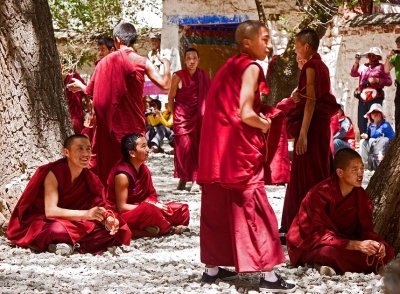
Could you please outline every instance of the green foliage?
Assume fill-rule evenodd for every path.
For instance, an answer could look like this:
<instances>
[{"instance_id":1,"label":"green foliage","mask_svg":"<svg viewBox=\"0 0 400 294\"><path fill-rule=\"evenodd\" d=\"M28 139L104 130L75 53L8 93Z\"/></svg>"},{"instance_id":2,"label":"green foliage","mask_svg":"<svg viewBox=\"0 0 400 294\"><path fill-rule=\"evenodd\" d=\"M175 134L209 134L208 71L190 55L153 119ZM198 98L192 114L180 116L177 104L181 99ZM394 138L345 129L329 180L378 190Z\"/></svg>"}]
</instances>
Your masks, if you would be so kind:
<instances>
[{"instance_id":1,"label":"green foliage","mask_svg":"<svg viewBox=\"0 0 400 294\"><path fill-rule=\"evenodd\" d=\"M157 14L161 14L161 1L145 0L48 0L53 18L53 23L56 33L62 34L64 42L58 44L61 58L63 63L69 68L74 68L91 63L96 59L95 44L95 40L101 36L112 36L113 28L122 20L126 20L134 24L141 34L145 33L149 30L137 16L138 12L147 9Z\"/></svg>"}]
</instances>

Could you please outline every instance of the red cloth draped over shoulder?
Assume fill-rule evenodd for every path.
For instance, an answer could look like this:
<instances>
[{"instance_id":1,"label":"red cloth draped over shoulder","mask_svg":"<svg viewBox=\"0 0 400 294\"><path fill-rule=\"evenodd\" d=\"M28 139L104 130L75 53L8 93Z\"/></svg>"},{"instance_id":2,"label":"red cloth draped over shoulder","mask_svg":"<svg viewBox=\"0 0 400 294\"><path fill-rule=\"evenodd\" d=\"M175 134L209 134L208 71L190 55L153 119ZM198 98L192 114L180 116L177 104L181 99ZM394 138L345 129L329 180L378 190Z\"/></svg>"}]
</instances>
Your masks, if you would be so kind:
<instances>
[{"instance_id":1,"label":"red cloth draped over shoulder","mask_svg":"<svg viewBox=\"0 0 400 294\"><path fill-rule=\"evenodd\" d=\"M143 100L143 93L145 69L146 59L138 55L131 49L122 49L114 52L103 58L96 66L95 71L87 88L86 92L93 95L93 104L96 114L97 121L101 121L110 133L120 142L124 135L135 132L140 133L145 133L145 120Z\"/></svg>"},{"instance_id":2,"label":"red cloth draped over shoulder","mask_svg":"<svg viewBox=\"0 0 400 294\"><path fill-rule=\"evenodd\" d=\"M306 87L307 83L306 68L313 68L315 71L316 82L315 83L315 91L316 103L313 115L313 119L330 119L340 109L340 105L336 102L336 98L331 94L331 90L329 78L329 69L323 64L319 54L314 54L311 59L304 64L300 74L298 90L303 98L300 102L294 104L295 106L288 110L287 116L288 126L288 133L290 137L297 138L299 134L302 123L305 105L308 98L306 98ZM326 79L323 77L328 77L328 81L323 81L319 79Z\"/></svg>"},{"instance_id":3,"label":"red cloth draped over shoulder","mask_svg":"<svg viewBox=\"0 0 400 294\"><path fill-rule=\"evenodd\" d=\"M108 183L107 204L115 210L116 210L115 180L115 176L121 173L125 174L129 179L128 196L128 204L139 204L146 200L157 201L157 194L153 184L150 171L146 165L142 164L140 167L139 172L137 172L130 162L127 162L121 159L114 167L110 173L107 183Z\"/></svg>"},{"instance_id":4,"label":"red cloth draped over shoulder","mask_svg":"<svg viewBox=\"0 0 400 294\"><path fill-rule=\"evenodd\" d=\"M91 232L96 227L96 222L87 220L73 221L56 218L47 219L45 215L44 196L44 181L49 171L53 172L57 179L58 183L59 199L58 206L66 209L87 210L97 206L105 206L102 191L103 187L97 176L85 168L76 180L71 183L71 175L66 158L59 160L39 167L31 179L18 202L13 212L9 222L7 233L7 237L13 244L24 247L29 246L43 229L46 223L53 220L62 223L68 232L73 243L79 242L80 238ZM131 235L127 226L121 223L120 232L124 244L129 244Z\"/></svg>"},{"instance_id":5,"label":"red cloth draped over shoulder","mask_svg":"<svg viewBox=\"0 0 400 294\"><path fill-rule=\"evenodd\" d=\"M348 221L335 219L336 214L345 217L344 213L338 214L335 210L338 203L343 200L339 185L338 179L336 175L335 174L323 181L312 188L302 202L300 209L291 226L287 235L287 245L288 251L292 264L296 265L304 263L303 261L311 251L321 246L331 246L344 249L347 245L349 240L365 240L370 239L385 243L387 256L394 256L393 248L380 236L374 232L374 227L372 217L372 203L366 191L362 188L354 188L352 192L345 197L355 197L358 210L356 213L355 220L349 216ZM346 224L344 229L339 229L337 223Z\"/></svg>"},{"instance_id":6,"label":"red cloth draped over shoulder","mask_svg":"<svg viewBox=\"0 0 400 294\"><path fill-rule=\"evenodd\" d=\"M254 109L256 113L262 112L267 116L272 118L272 125L278 124L279 120L282 121L279 110L261 105L260 98L260 90L268 91L262 68L244 52L229 59L218 72L211 85L206 103L206 109L203 120L201 132L198 178L198 183L220 183L223 187L243 190L253 187L264 186L265 181L264 176L268 179L274 179L274 177L261 173L261 178L259 170L271 164L267 160L266 147L266 137L260 129L251 127L243 123L240 116L240 90L243 73L249 65L254 64L260 67L259 87L254 100ZM274 146L268 154L268 159L272 160L277 146L282 126L278 126L272 130L267 146Z\"/></svg>"},{"instance_id":7,"label":"red cloth draped over shoulder","mask_svg":"<svg viewBox=\"0 0 400 294\"><path fill-rule=\"evenodd\" d=\"M205 103L206 98L210 85L210 79L207 73L198 67L192 77L187 69L186 69L175 72L180 78L182 83L182 87L177 89L177 92L175 97L174 118L174 135L184 135L196 131L200 128L202 116L204 115Z\"/></svg>"}]
</instances>

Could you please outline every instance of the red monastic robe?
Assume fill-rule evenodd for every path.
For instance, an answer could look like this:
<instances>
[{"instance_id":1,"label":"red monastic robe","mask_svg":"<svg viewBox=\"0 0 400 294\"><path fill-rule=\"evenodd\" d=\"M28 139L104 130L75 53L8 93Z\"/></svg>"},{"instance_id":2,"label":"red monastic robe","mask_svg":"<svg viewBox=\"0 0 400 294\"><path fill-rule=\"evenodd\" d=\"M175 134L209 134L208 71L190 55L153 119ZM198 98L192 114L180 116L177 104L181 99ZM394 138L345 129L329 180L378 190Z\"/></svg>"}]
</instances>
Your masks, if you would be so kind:
<instances>
[{"instance_id":1,"label":"red monastic robe","mask_svg":"<svg viewBox=\"0 0 400 294\"><path fill-rule=\"evenodd\" d=\"M363 272L368 273L374 271L376 266L376 260L370 267L366 262L367 255L358 251L345 249L350 240L375 240L383 243L386 248L386 256L383 263L389 262L394 256L394 249L375 232L372 217L372 203L366 191L362 188L354 188L350 194L343 198L341 193L337 176L332 176L313 187L304 199L287 235L287 248L292 264L296 265L302 265L306 263L311 263L331 266L340 273L348 272Z\"/></svg>"},{"instance_id":2,"label":"red monastic robe","mask_svg":"<svg viewBox=\"0 0 400 294\"><path fill-rule=\"evenodd\" d=\"M103 225L96 221L87 220L73 221L56 218L46 218L45 214L44 195L44 180L50 170L57 177L59 196L58 206L65 209L82 210L87 210L97 206L105 206L102 194L102 186L97 176L85 168L76 180L71 183L71 176L69 167L66 159L62 159L43 166L39 167L28 184L17 204L10 219L7 231L7 237L14 244L23 247L31 247L40 251L45 251L50 243L62 243L57 240L51 240L51 234L56 233L46 229L53 224L61 224L68 238L63 238L62 242L73 244L80 243L78 251L82 253L89 252L95 254L101 253L111 246L129 245L131 234L126 224L120 218L120 229L116 235L110 235ZM45 238L47 242L43 242L42 238ZM46 234L42 233L46 230Z\"/></svg>"},{"instance_id":3,"label":"red monastic robe","mask_svg":"<svg viewBox=\"0 0 400 294\"><path fill-rule=\"evenodd\" d=\"M129 178L128 197L128 203L138 205L135 209L121 214L121 217L126 221L130 228L134 237L139 237L150 236L144 229L149 226L156 226L160 228L160 235L166 234L170 232L172 226L182 225L187 226L190 218L188 204L170 202L165 204L171 208L170 212L166 213L159 208L146 202L146 200L158 202L157 195L152 180L150 171L146 165L142 163L138 173L131 163L120 160L114 167L110 173L108 180L108 185L107 200L108 204L113 210L117 209L116 203L115 186L115 176L121 173L125 174Z\"/></svg>"},{"instance_id":4,"label":"red monastic robe","mask_svg":"<svg viewBox=\"0 0 400 294\"><path fill-rule=\"evenodd\" d=\"M335 98L330 92L330 85L329 70L323 62L318 54L314 54L312 58L303 66L300 76L298 89L302 95L306 96L306 68L313 68L315 71L315 86L316 104L307 136L307 149L306 153L302 155L298 155L294 151L291 169L290 180L286 193L283 210L281 227L286 232L289 228L293 219L297 213L301 202L311 187L328 177L331 173L332 154L330 149L331 143L331 131L330 129L331 117L336 114L340 107L336 102ZM287 128L289 136L295 138L294 146L296 146L302 123L306 99L302 99L299 103L295 103L295 107L289 110L287 116Z\"/></svg>"},{"instance_id":5,"label":"red monastic robe","mask_svg":"<svg viewBox=\"0 0 400 294\"><path fill-rule=\"evenodd\" d=\"M66 87L68 84L73 82L72 78L78 79L85 84L81 76L76 72L70 72L64 80L64 86L66 93L68 108L73 128L75 134L80 134L84 127L84 112L82 103L83 93L81 92L74 93Z\"/></svg>"},{"instance_id":6,"label":"red monastic robe","mask_svg":"<svg viewBox=\"0 0 400 294\"><path fill-rule=\"evenodd\" d=\"M251 64L259 65L246 54L242 53L229 59L218 72L211 84L202 125L200 145L198 182L202 184L202 195L200 229L200 239L201 261L206 264L228 266L235 266L237 272L255 272L266 269L270 269L277 264L282 263L285 259L278 235L278 229L276 217L268 201L264 186L266 178L272 178L264 174L269 172L267 159L273 158L273 153L266 153L266 142L277 145L272 139L280 138L274 132L280 133L282 126L276 123L280 112L266 106L262 107L260 101L260 92L255 93L254 108L256 113L263 112L272 119L272 126L270 136L263 134L261 130L247 125L242 122L240 116L240 92L243 72ZM259 84L261 89L265 84L265 77L260 66Z\"/></svg>"},{"instance_id":7,"label":"red monastic robe","mask_svg":"<svg viewBox=\"0 0 400 294\"><path fill-rule=\"evenodd\" d=\"M114 165L120 158L120 143L122 138L126 135L132 133L146 133L143 99L143 91L146 59L134 53L132 49L125 49L123 50L118 50L104 57L96 66L95 71L87 88L86 93L93 96L93 104L96 115L96 128L93 141L93 147L97 159L90 163L92 170L96 172L103 184L106 185L108 175Z\"/></svg>"},{"instance_id":8,"label":"red monastic robe","mask_svg":"<svg viewBox=\"0 0 400 294\"><path fill-rule=\"evenodd\" d=\"M204 114L205 100L210 84L210 79L207 73L202 70L197 68L192 77L188 70L180 70L175 73L181 79L182 87L177 89L174 108L174 122L173 126L174 136L174 147L175 151L174 160L174 177L179 178L183 181L195 181L197 177L198 161L198 153L200 134L201 122Z\"/></svg>"}]
</instances>

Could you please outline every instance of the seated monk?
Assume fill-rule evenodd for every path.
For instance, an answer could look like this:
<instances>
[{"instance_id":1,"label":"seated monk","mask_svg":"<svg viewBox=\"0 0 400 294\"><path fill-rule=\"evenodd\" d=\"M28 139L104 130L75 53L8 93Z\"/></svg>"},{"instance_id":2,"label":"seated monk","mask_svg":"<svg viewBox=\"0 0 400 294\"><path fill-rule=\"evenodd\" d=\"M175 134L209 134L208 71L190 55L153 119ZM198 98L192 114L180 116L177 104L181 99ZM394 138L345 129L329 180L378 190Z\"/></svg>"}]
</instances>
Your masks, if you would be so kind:
<instances>
[{"instance_id":1,"label":"seated monk","mask_svg":"<svg viewBox=\"0 0 400 294\"><path fill-rule=\"evenodd\" d=\"M88 253L99 254L112 247L130 243L131 234L126 224L120 227L118 219L109 211L104 208L105 204L102 195L103 186L97 176L86 168L89 162L91 151L89 139L81 134L68 137L65 141L63 150L65 158L39 167L27 186L16 206L10 219L7 232L8 239L15 245L23 247L28 247L40 252L48 250L62 255L70 255L75 249L81 253Z\"/></svg>"},{"instance_id":2,"label":"seated monk","mask_svg":"<svg viewBox=\"0 0 400 294\"><path fill-rule=\"evenodd\" d=\"M170 202L164 204L158 201L156 192L152 181L151 174L148 168L145 164L149 154L149 149L146 140L142 134L135 133L126 135L121 142L122 159L114 166L109 175L107 183L108 187L107 198L109 205L120 213L123 220L126 221L132 232L133 237L149 237L173 233L181 234L188 229L187 226L189 222L189 212L187 204Z\"/></svg>"},{"instance_id":3,"label":"seated monk","mask_svg":"<svg viewBox=\"0 0 400 294\"><path fill-rule=\"evenodd\" d=\"M301 203L301 207L292 224L287 235L287 248L290 259L293 265L313 264L318 265L320 272L329 275L347 272L359 272L368 273L376 271L394 257L394 250L382 237L375 233L372 218L372 203L366 191L361 187L364 170L364 166L359 153L347 147L337 152L334 159L335 173L312 188Z\"/></svg>"}]
</instances>

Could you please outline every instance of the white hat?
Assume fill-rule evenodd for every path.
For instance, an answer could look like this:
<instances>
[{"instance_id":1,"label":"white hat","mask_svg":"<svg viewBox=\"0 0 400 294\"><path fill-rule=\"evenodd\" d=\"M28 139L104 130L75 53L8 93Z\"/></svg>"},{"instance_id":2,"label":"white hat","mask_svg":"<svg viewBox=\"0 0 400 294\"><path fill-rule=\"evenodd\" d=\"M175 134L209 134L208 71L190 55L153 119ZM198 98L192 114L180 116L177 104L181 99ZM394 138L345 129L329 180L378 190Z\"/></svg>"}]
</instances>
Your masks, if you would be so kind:
<instances>
[{"instance_id":1,"label":"white hat","mask_svg":"<svg viewBox=\"0 0 400 294\"><path fill-rule=\"evenodd\" d=\"M382 105L378 103L373 103L375 104L372 104L368 112L366 113L364 117L366 118L370 118L370 114L375 111L377 111L381 113L382 115L383 120L385 118L385 114L384 116Z\"/></svg>"},{"instance_id":2,"label":"white hat","mask_svg":"<svg viewBox=\"0 0 400 294\"><path fill-rule=\"evenodd\" d=\"M380 48L376 47L371 47L368 52L365 52L364 55L372 54L382 57L382 52Z\"/></svg>"}]
</instances>

